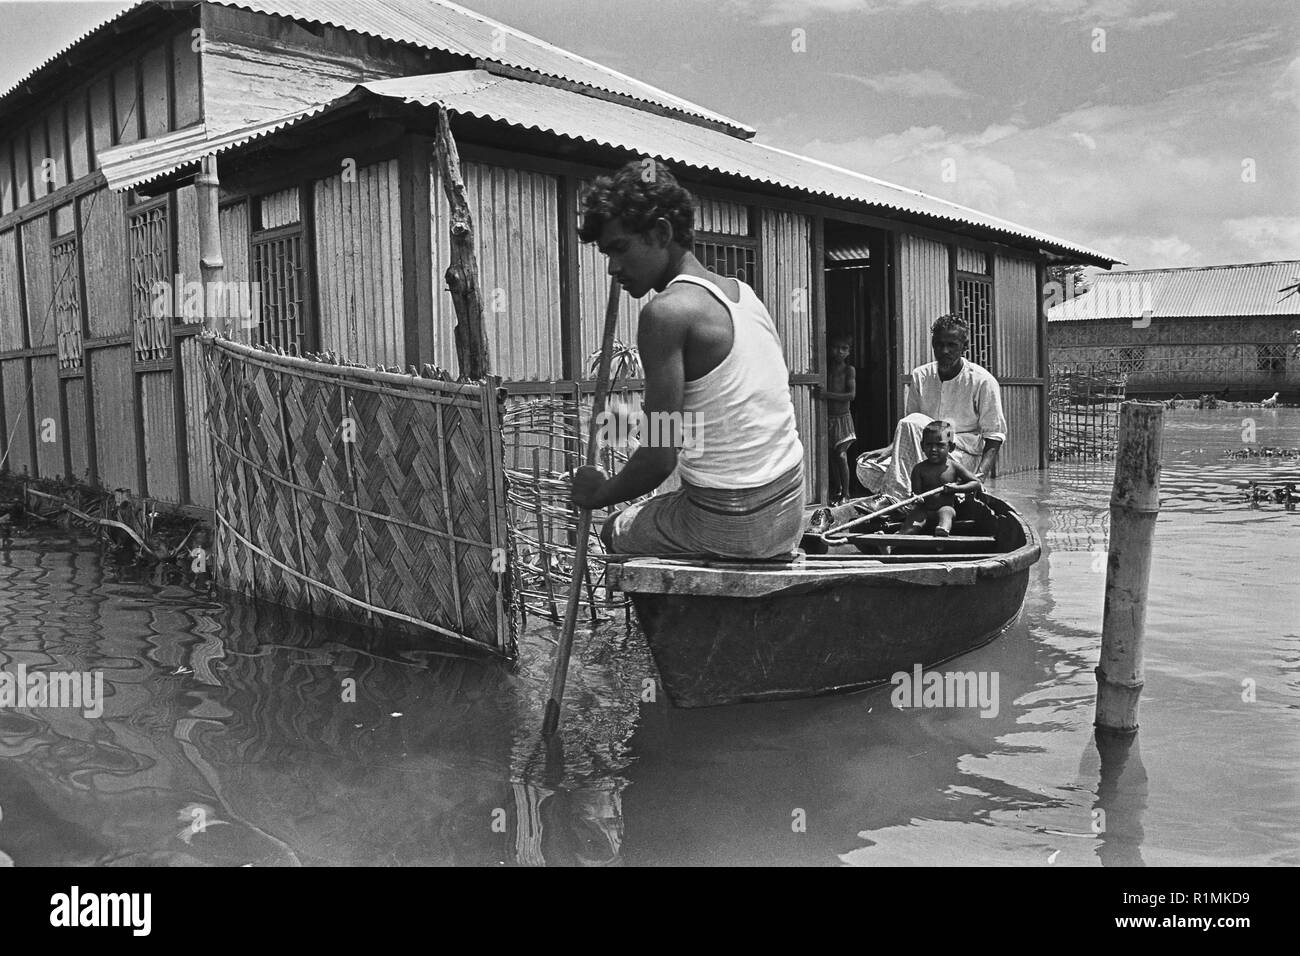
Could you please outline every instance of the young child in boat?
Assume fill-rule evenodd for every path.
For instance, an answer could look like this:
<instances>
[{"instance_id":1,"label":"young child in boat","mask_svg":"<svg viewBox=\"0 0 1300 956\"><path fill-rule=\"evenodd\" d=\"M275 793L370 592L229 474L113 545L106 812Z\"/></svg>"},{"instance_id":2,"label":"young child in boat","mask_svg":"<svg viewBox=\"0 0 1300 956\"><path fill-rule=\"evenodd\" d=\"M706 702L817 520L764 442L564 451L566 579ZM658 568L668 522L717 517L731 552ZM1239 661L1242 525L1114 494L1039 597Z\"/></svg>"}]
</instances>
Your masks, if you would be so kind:
<instances>
[{"instance_id":1,"label":"young child in boat","mask_svg":"<svg viewBox=\"0 0 1300 956\"><path fill-rule=\"evenodd\" d=\"M911 487L914 495L941 488L945 491L914 505L898 534L916 534L932 529L934 536L946 537L950 535L955 514L956 494L977 492L982 489L981 482L959 463L949 456L955 445L952 426L948 421L934 420L923 429L920 448L925 456L911 471Z\"/></svg>"},{"instance_id":2,"label":"young child in boat","mask_svg":"<svg viewBox=\"0 0 1300 956\"><path fill-rule=\"evenodd\" d=\"M830 339L826 389L822 396L827 403L829 439L835 458L835 468L833 475L837 478L838 490L832 499L832 504L839 504L851 496L848 453L856 438L850 405L856 396L856 375L854 367L847 361L852 349L852 337L840 333Z\"/></svg>"}]
</instances>

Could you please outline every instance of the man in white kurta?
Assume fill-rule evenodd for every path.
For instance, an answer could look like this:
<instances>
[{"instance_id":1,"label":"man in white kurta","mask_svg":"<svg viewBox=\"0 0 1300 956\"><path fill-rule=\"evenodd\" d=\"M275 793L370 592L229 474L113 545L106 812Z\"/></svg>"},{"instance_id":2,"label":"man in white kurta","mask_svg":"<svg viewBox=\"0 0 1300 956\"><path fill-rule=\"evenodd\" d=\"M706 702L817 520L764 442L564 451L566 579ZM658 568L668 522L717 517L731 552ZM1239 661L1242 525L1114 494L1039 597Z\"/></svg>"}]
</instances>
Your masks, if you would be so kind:
<instances>
[{"instance_id":1,"label":"man in white kurta","mask_svg":"<svg viewBox=\"0 0 1300 956\"><path fill-rule=\"evenodd\" d=\"M962 357L969 338L963 321L950 315L937 319L932 332L932 343L937 361L913 369L905 397L905 417L899 422L892 446L859 456L856 470L860 482L874 494L887 494L901 499L911 495L911 470L924 457L920 446L922 429L934 419L951 422L957 447L953 454L956 460L978 477L986 480L1007 433L997 380L986 369Z\"/></svg>"}]
</instances>

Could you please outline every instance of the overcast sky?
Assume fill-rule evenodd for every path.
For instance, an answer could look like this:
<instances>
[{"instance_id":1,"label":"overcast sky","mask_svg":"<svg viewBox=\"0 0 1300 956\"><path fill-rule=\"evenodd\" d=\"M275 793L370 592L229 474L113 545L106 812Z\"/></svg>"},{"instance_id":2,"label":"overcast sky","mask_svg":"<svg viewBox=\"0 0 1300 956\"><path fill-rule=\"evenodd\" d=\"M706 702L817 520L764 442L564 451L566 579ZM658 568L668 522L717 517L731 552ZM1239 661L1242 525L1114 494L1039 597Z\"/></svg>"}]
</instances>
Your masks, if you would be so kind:
<instances>
[{"instance_id":1,"label":"overcast sky","mask_svg":"<svg viewBox=\"0 0 1300 956\"><path fill-rule=\"evenodd\" d=\"M1115 255L1135 269L1300 258L1300 3L1292 0L802 0L464 0L466 6L756 127L762 141L934 194ZM128 3L0 2L0 90L6 90L33 68Z\"/></svg>"}]
</instances>

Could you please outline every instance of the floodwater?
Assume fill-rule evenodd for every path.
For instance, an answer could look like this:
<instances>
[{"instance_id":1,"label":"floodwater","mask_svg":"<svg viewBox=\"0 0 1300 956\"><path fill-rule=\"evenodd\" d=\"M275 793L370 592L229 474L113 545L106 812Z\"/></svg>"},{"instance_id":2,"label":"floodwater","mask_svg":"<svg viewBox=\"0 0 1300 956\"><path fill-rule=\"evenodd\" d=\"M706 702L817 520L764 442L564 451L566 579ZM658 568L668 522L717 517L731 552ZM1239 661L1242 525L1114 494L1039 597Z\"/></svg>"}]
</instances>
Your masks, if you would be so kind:
<instances>
[{"instance_id":1,"label":"floodwater","mask_svg":"<svg viewBox=\"0 0 1300 956\"><path fill-rule=\"evenodd\" d=\"M113 565L94 545L17 539L0 544L0 670L101 671L107 700L98 719L67 708L0 709L0 860L29 865L774 864L1256 865L1300 863L1300 511L1243 501L1234 482L1300 477L1300 460L1223 457L1242 446L1243 417L1255 420L1255 446L1300 447L1300 410L1167 411L1162 496L1151 584L1140 733L1131 745L1095 743L1092 725L1102 609L1110 464L1071 464L993 484L1038 528L1044 544L1020 619L999 640L944 667L999 675L999 712L987 718L970 709L894 709L888 686L846 697L687 711L642 698L654 674L642 641L619 622L578 636L561 747L542 747L539 733L556 628L531 622L516 671L154 579L138 569Z\"/></svg>"}]
</instances>

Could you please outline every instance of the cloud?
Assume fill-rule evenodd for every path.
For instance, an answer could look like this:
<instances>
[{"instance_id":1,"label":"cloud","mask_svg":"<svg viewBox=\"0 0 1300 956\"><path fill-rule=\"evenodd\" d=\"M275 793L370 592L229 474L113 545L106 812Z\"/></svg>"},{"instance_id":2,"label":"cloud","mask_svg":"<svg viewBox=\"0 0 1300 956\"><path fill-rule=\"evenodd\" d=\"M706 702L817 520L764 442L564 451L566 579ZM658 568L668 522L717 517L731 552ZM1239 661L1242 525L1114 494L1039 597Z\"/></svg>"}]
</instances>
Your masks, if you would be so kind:
<instances>
[{"instance_id":1,"label":"cloud","mask_svg":"<svg viewBox=\"0 0 1300 956\"><path fill-rule=\"evenodd\" d=\"M728 7L750 17L755 17L765 26L800 24L819 19L827 15L901 13L915 10L973 14L1007 12L1031 14L1078 22L1098 23L1136 30L1165 23L1177 17L1176 9L1160 10L1136 14L1133 8L1140 8L1145 0L727 0Z\"/></svg>"},{"instance_id":2,"label":"cloud","mask_svg":"<svg viewBox=\"0 0 1300 956\"><path fill-rule=\"evenodd\" d=\"M1300 56L1290 62L1272 88L1271 98L1296 108L1300 108Z\"/></svg>"},{"instance_id":3,"label":"cloud","mask_svg":"<svg viewBox=\"0 0 1300 956\"><path fill-rule=\"evenodd\" d=\"M824 138L778 145L976 209L1120 257L1139 269L1300 257L1300 170L1295 169L1296 135L1289 110L1283 115L1268 93L1278 75L1277 63L1257 64L1210 90L1177 91L1144 102L1085 105L1033 125L1001 121L968 130L953 128L952 121L912 126L885 134L835 141ZM1241 161L1247 154L1258 161L1258 181L1243 184ZM1295 65L1286 68L1289 83L1300 70Z\"/></svg>"},{"instance_id":4,"label":"cloud","mask_svg":"<svg viewBox=\"0 0 1300 956\"><path fill-rule=\"evenodd\" d=\"M918 71L903 71L871 76L861 76L849 73L832 73L831 75L858 83L880 93L911 98L936 98L969 99L973 94L960 88L941 72L933 69L926 69Z\"/></svg>"},{"instance_id":5,"label":"cloud","mask_svg":"<svg viewBox=\"0 0 1300 956\"><path fill-rule=\"evenodd\" d=\"M1257 261L1267 261L1290 259L1300 259L1300 220L1292 216L1261 215L1226 220L1223 227L1230 238L1255 251Z\"/></svg>"}]
</instances>

